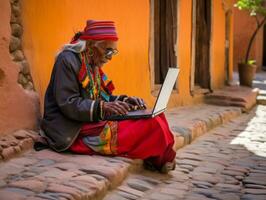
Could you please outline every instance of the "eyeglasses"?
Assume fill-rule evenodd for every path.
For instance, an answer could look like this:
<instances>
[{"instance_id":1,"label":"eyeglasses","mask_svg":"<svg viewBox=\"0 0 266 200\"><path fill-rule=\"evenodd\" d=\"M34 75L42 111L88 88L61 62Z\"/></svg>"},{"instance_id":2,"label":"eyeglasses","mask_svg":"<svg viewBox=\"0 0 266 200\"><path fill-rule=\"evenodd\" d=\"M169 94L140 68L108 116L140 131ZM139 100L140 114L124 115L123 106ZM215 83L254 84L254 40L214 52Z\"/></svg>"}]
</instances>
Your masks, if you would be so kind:
<instances>
[{"instance_id":1,"label":"eyeglasses","mask_svg":"<svg viewBox=\"0 0 266 200\"><path fill-rule=\"evenodd\" d=\"M116 49L108 48L105 50L105 54L106 58L110 58L114 55L117 55L118 54L118 50Z\"/></svg>"}]
</instances>

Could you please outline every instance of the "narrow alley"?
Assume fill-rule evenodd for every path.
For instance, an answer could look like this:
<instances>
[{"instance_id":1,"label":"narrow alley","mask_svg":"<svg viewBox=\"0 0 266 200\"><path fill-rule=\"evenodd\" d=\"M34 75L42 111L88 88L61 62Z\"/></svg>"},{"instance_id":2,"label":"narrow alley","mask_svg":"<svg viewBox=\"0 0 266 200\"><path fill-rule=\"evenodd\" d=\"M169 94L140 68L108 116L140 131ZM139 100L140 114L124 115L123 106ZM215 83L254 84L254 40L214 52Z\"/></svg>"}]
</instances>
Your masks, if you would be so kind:
<instances>
[{"instance_id":1,"label":"narrow alley","mask_svg":"<svg viewBox=\"0 0 266 200\"><path fill-rule=\"evenodd\" d=\"M0 95L0 200L266 200L266 0L116 0L112 1L78 0L0 0Z\"/></svg>"}]
</instances>

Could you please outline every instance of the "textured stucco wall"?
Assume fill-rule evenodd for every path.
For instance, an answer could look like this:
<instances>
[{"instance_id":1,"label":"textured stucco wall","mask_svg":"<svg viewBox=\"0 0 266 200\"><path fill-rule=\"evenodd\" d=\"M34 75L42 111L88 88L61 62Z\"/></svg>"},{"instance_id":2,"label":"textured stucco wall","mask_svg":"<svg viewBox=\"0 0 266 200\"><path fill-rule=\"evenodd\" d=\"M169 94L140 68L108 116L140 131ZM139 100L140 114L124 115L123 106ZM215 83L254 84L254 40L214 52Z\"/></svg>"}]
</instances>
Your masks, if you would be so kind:
<instances>
[{"instance_id":1,"label":"textured stucco wall","mask_svg":"<svg viewBox=\"0 0 266 200\"><path fill-rule=\"evenodd\" d=\"M52 1L40 0L21 0L22 4L22 15L24 30L23 41L24 51L30 64L34 82L42 103L46 88L50 78L50 75L56 53L64 43L68 42L75 32L83 28L87 19L104 19L115 20L119 36L119 54L109 63L104 68L108 75L114 82L117 88L115 92L119 94L123 93L142 97L151 105L155 98L152 94L151 89L151 71L149 57L149 47L151 32L150 26L151 14L150 0L115 0L111 1L107 0L98 1L88 0L78 0L74 2L71 0L56 0ZM178 0L178 38L177 49L178 65L181 69L178 81L178 91L173 92L170 102L170 106L187 105L195 102L190 92L191 88L192 38L192 0ZM225 69L225 11L222 5L223 0L217 0L212 2L212 29L211 54L211 78L213 89L224 87ZM233 0L226 0L231 3Z\"/></svg>"},{"instance_id":2,"label":"textured stucco wall","mask_svg":"<svg viewBox=\"0 0 266 200\"><path fill-rule=\"evenodd\" d=\"M149 0L138 0L134 1L126 0L115 0L111 1L107 0L96 1L92 0L80 0L76 1L68 0L56 0L52 1L40 0L22 0L22 8L23 24L25 32L23 39L23 44L25 48L25 53L30 63L32 73L36 88L40 95L42 103L47 85L49 81L51 72L56 54L63 44L68 43L76 31L83 30L87 19L110 20L115 21L119 38L118 48L119 54L113 57L112 61L105 65L103 69L113 81L116 87L115 93L120 94L138 95L146 99L147 102L152 102L154 98L151 95L150 90L148 53L149 35Z\"/></svg>"},{"instance_id":3,"label":"textured stucco wall","mask_svg":"<svg viewBox=\"0 0 266 200\"><path fill-rule=\"evenodd\" d=\"M254 17L250 17L248 12L246 11L239 11L236 7L234 10L234 70L238 71L237 70L237 66L238 62L244 61L249 40L256 28L256 21ZM250 59L252 59L256 60L257 65L260 70L261 68L263 56L263 26L258 33L253 43L252 48L250 54Z\"/></svg>"},{"instance_id":4,"label":"textured stucco wall","mask_svg":"<svg viewBox=\"0 0 266 200\"><path fill-rule=\"evenodd\" d=\"M18 84L19 65L12 61L11 56L9 52L9 46L11 34L10 20L11 14L11 9L9 0L1 0L0 3L1 12L0 13L1 24L0 29L0 135L7 134L18 129L26 128L31 129L36 128L39 110L38 101L38 97L36 93L23 89L21 85Z\"/></svg>"}]
</instances>

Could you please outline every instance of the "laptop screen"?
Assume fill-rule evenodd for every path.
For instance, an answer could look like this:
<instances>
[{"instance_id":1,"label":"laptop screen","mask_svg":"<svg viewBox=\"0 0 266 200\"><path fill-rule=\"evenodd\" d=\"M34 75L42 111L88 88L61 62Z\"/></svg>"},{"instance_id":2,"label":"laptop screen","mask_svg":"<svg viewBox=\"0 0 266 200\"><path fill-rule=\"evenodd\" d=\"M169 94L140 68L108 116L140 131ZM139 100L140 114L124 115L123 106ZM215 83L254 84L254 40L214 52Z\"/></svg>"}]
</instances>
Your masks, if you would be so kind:
<instances>
[{"instance_id":1,"label":"laptop screen","mask_svg":"<svg viewBox=\"0 0 266 200\"><path fill-rule=\"evenodd\" d=\"M169 99L171 95L172 90L176 81L179 71L179 69L177 68L169 68L163 84L161 88L158 96L154 107L153 112L154 113L160 112L160 111L165 109L167 106Z\"/></svg>"}]
</instances>

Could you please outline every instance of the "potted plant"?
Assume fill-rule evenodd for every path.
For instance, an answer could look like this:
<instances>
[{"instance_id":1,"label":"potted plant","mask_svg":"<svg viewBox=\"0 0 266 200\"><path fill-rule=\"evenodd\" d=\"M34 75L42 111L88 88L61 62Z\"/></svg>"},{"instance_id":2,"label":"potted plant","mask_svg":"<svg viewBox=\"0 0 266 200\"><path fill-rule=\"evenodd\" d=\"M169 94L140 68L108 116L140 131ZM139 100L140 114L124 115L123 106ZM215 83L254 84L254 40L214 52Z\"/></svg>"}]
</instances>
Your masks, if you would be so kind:
<instances>
[{"instance_id":1,"label":"potted plant","mask_svg":"<svg viewBox=\"0 0 266 200\"><path fill-rule=\"evenodd\" d=\"M251 59L250 58L250 53L252 45L257 34L261 27L265 24L266 20L266 15L265 0L238 0L235 5L239 10L245 10L249 12L251 17L253 17L256 22L256 28L251 36L249 40L247 49L244 61L238 64L239 77L240 85L244 85L247 86L252 87L252 81L255 75L257 66L256 65L256 61Z\"/></svg>"}]
</instances>

